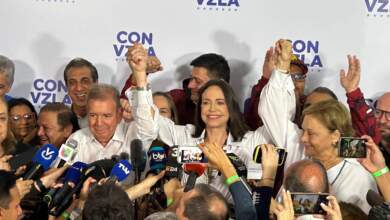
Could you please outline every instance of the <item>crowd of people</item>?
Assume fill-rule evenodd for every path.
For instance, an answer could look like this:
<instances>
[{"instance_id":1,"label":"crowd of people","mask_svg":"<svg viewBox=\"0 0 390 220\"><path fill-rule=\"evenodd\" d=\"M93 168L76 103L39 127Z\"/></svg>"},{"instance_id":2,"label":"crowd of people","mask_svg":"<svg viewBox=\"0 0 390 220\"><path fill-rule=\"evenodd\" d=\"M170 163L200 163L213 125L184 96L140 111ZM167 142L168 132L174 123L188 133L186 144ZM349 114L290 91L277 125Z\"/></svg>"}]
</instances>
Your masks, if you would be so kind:
<instances>
[{"instance_id":1,"label":"crowd of people","mask_svg":"<svg viewBox=\"0 0 390 220\"><path fill-rule=\"evenodd\" d=\"M348 107L342 103L330 88L319 87L305 95L305 85L308 67L293 54L290 41L281 39L266 51L261 76L245 103L243 113L234 91L229 83L231 74L228 62L222 55L211 53L203 54L191 61L191 77L183 81L183 88L169 91L152 91L147 75L164 70L158 57L149 56L141 44L134 44L126 54L131 73L121 92L114 86L98 82L98 71L91 62L81 58L72 59L64 68L64 79L72 105L68 106L62 103L48 103L37 112L29 99L10 96L15 72L14 62L0 54L0 219L78 219L89 220L112 219L116 220L135 219L217 219L277 219L281 220L300 219L390 219L390 92L386 92L372 103L367 103L359 85L361 72L360 61L356 56L347 55L348 69L340 71L340 85L345 89ZM348 145L341 147L339 142L344 138L361 141L361 150L357 157L349 153ZM49 159L58 150L59 156L46 164ZM181 156L185 149L187 154L194 152L194 157Z\"/></svg>"}]
</instances>

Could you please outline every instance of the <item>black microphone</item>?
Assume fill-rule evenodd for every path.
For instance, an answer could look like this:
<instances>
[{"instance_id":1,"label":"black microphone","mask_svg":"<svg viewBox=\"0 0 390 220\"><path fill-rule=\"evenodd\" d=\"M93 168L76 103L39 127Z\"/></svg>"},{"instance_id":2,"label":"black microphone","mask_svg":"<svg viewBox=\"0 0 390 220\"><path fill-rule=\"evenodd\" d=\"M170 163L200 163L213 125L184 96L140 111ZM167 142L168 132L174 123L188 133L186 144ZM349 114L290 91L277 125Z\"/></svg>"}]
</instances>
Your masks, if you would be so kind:
<instances>
[{"instance_id":1,"label":"black microphone","mask_svg":"<svg viewBox=\"0 0 390 220\"><path fill-rule=\"evenodd\" d=\"M90 177L94 178L97 182L101 179L107 177L108 177L110 172L106 172L107 170L111 170L115 163L111 160L105 159L106 160L102 160L96 161L90 164L84 169L80 178L80 180L71 191L71 192L66 195L60 204L56 207L49 211L49 214L57 217L61 215L63 211L67 209L73 200L73 195L78 195L80 192L82 188L85 181ZM109 165L112 164L111 168Z\"/></svg>"},{"instance_id":2,"label":"black microphone","mask_svg":"<svg viewBox=\"0 0 390 220\"><path fill-rule=\"evenodd\" d=\"M381 205L385 202L384 198L381 196L376 192L371 189L369 190L368 191L366 195L366 199L369 205L373 206L372 207L376 206Z\"/></svg>"},{"instance_id":3,"label":"black microphone","mask_svg":"<svg viewBox=\"0 0 390 220\"><path fill-rule=\"evenodd\" d=\"M229 159L233 165L236 170L238 176L247 178L246 177L247 175L247 168L245 164L238 156L233 153L227 153L227 155Z\"/></svg>"},{"instance_id":4,"label":"black microphone","mask_svg":"<svg viewBox=\"0 0 390 220\"><path fill-rule=\"evenodd\" d=\"M194 188L196 180L196 179L204 173L207 167L205 164L201 163L187 163L185 164L184 165L184 170L189 176L186 184L184 190L184 192L187 192Z\"/></svg>"},{"instance_id":5,"label":"black microphone","mask_svg":"<svg viewBox=\"0 0 390 220\"><path fill-rule=\"evenodd\" d=\"M87 164L86 164L82 162L76 162L70 167L69 167L65 175L63 182L63 186L60 188L54 188L49 191L43 198L43 201L48 204L48 208L51 209L59 205L67 194L70 193L71 189L77 184L80 179L82 172L83 169L87 167Z\"/></svg>"},{"instance_id":6,"label":"black microphone","mask_svg":"<svg viewBox=\"0 0 390 220\"><path fill-rule=\"evenodd\" d=\"M167 179L176 178L180 179L182 175L183 170L181 164L179 164L177 160L178 152L178 146L173 146L168 150L166 164L166 169L165 176Z\"/></svg>"},{"instance_id":7,"label":"black microphone","mask_svg":"<svg viewBox=\"0 0 390 220\"><path fill-rule=\"evenodd\" d=\"M131 163L135 172L135 184L139 183L141 176L141 172L144 171L146 164L146 154L143 150L143 145L141 140L139 139L135 139L131 142L131 146L130 153Z\"/></svg>"}]
</instances>

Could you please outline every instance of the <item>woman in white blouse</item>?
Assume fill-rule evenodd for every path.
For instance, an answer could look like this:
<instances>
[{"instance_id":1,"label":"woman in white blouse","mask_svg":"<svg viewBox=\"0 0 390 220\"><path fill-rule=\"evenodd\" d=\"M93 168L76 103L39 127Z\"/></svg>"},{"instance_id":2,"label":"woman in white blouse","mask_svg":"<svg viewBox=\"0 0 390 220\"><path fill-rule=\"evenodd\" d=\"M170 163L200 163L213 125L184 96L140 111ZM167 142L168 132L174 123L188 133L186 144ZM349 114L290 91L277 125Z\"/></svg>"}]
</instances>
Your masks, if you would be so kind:
<instances>
[{"instance_id":1,"label":"woman in white blouse","mask_svg":"<svg viewBox=\"0 0 390 220\"><path fill-rule=\"evenodd\" d=\"M179 145L196 146L202 143L214 143L224 148L226 153L232 153L236 155L248 166L252 161L253 150L257 145L271 143L281 147L285 147L284 143L279 142L277 137L270 136L266 129L262 126L253 132L249 131L241 115L236 97L230 85L224 81L220 80L209 80L199 91L200 100L197 106L196 120L196 125L179 126L167 118L157 116L157 120L159 128L159 139L170 146ZM287 73L290 65L291 49L291 43L285 40L279 40L276 44L276 63L275 70L263 92L260 101L259 113L262 118L269 117L279 117L283 115L291 114L291 109L295 109L295 99L291 103L286 99L286 108L275 109L274 106L279 105L280 97L285 96L286 89L281 89L275 86L280 81L285 81L291 77ZM231 196L224 182L225 178L219 175L217 170L209 169L196 182L209 183L219 190L232 203ZM140 53L135 48L130 54L134 54L133 64L137 63L136 55ZM137 72L136 77L147 78ZM292 81L288 88L294 88Z\"/></svg>"}]
</instances>

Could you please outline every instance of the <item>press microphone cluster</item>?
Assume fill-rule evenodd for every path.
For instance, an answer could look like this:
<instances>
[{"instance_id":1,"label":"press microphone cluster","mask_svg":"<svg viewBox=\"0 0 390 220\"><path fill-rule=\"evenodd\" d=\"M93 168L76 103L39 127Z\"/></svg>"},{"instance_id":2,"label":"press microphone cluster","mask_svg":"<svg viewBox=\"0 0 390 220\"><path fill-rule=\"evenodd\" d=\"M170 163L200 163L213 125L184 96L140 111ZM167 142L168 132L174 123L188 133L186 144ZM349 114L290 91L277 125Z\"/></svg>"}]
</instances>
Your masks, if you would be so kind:
<instances>
[{"instance_id":1,"label":"press microphone cluster","mask_svg":"<svg viewBox=\"0 0 390 220\"><path fill-rule=\"evenodd\" d=\"M73 196L79 194L82 188L85 181L90 177L94 178L97 182L103 178L108 177L107 183L118 181L120 182L124 180L130 175L132 168L131 164L126 160L121 160L117 163L110 159L102 159L85 166L80 165L81 162L76 162L73 166L73 171L67 170L72 173L68 175L72 176L72 178L65 176L65 180L64 187L59 190L59 192L67 192L65 193L61 193L61 197L56 195L51 197L53 200L46 199L51 202L49 207L50 209L49 213L57 217L61 215L63 211L67 209L73 200ZM72 184L65 184L70 182L69 178L73 180ZM76 179L79 181L74 181ZM48 197L50 195L45 195ZM81 171L80 173L76 172ZM81 168L79 171L80 166Z\"/></svg>"},{"instance_id":2,"label":"press microphone cluster","mask_svg":"<svg viewBox=\"0 0 390 220\"><path fill-rule=\"evenodd\" d=\"M147 158L146 152L144 152L143 147L142 141L139 139L134 139L131 143L131 147L130 151L131 155L130 157L133 168L133 169L135 172L135 184L139 183L139 182L141 178L141 172L143 172L145 168L146 164Z\"/></svg>"}]
</instances>

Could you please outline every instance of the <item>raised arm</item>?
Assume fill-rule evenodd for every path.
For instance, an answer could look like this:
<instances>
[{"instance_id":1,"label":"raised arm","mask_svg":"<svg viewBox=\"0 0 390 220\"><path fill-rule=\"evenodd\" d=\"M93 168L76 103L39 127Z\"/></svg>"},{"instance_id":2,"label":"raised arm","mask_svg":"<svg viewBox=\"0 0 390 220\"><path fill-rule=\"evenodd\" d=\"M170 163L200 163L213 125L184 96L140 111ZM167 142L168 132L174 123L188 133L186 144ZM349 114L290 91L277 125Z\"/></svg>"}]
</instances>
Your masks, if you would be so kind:
<instances>
[{"instance_id":1,"label":"raised arm","mask_svg":"<svg viewBox=\"0 0 390 220\"><path fill-rule=\"evenodd\" d=\"M128 61L131 68L137 85L135 89L127 89L126 94L132 108L132 112L134 120L136 127L136 137L144 141L147 140L153 140L157 137L158 127L156 121L158 117L158 112L157 108L153 104L152 93L149 87L146 74L147 60L147 52L141 44L135 44L129 51L129 56Z\"/></svg>"},{"instance_id":2,"label":"raised arm","mask_svg":"<svg viewBox=\"0 0 390 220\"><path fill-rule=\"evenodd\" d=\"M273 144L279 147L287 147L287 132L289 123L292 123L294 116L296 105L294 89L294 85L289 74L290 62L292 51L291 42L286 40L278 40L275 46L276 67L270 78L269 82L264 88L260 96L259 115L262 119L266 130L271 137Z\"/></svg>"},{"instance_id":3,"label":"raised arm","mask_svg":"<svg viewBox=\"0 0 390 220\"><path fill-rule=\"evenodd\" d=\"M355 56L348 55L348 69L347 73L344 69L340 70L340 82L346 93L347 97L347 102L349 106L352 120L352 123L357 136L366 135L371 136L377 145L380 141L381 137L380 132L376 125L376 120L374 115L374 111L366 103L363 94L360 89L359 86L361 70L360 63L359 59Z\"/></svg>"}]
</instances>

